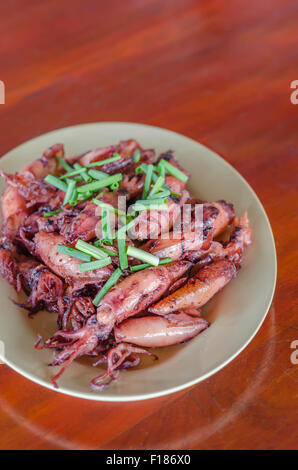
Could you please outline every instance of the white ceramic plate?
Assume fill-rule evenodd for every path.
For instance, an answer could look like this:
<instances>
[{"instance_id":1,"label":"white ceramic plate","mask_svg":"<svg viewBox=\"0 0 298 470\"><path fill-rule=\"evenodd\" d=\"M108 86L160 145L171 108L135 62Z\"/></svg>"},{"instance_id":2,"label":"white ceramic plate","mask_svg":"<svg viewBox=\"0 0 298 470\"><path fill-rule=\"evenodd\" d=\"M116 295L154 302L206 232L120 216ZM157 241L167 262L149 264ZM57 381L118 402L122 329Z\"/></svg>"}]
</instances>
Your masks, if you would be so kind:
<instances>
[{"instance_id":1,"label":"white ceramic plate","mask_svg":"<svg viewBox=\"0 0 298 470\"><path fill-rule=\"evenodd\" d=\"M8 153L1 159L0 165L5 171L13 173L40 156L46 148L56 143L64 143L67 156L78 154L88 150L130 138L136 138L144 148L154 148L157 153L171 149L175 150L180 162L191 174L190 191L199 198L211 201L222 199L233 202L238 216L247 209L253 233L253 245L246 249L242 268L237 277L204 308L203 314L211 323L211 327L188 343L158 350L159 361L153 362L150 358L142 357L141 364L138 368L122 372L117 380L102 392L95 392L89 389L89 381L102 372L99 367L93 369L91 359L83 358L74 362L61 378L59 392L92 400L113 401L129 401L147 399L175 392L204 380L225 366L245 348L259 329L271 304L276 280L276 256L273 236L267 216L259 200L249 185L236 170L211 150L189 138L161 128L131 123L106 122L78 125L51 132L26 142ZM10 299L18 297L14 290L1 278L0 283L1 313L0 318L0 337L5 346L4 361L15 370L26 377L46 387L53 389L50 379L58 371L46 365L51 362L52 352L47 350L37 351L33 347L38 332L46 339L56 331L56 315L45 312L38 313L33 319L29 319L25 311L15 306ZM5 184L1 179L0 188L2 192Z\"/></svg>"}]
</instances>

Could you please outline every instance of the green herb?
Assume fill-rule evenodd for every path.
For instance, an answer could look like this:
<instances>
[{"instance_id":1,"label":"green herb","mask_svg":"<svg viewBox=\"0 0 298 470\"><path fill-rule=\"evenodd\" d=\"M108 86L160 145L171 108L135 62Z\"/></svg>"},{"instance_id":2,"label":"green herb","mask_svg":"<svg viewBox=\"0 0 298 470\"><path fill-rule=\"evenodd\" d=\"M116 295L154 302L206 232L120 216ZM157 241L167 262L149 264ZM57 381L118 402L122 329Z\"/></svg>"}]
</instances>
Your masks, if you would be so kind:
<instances>
[{"instance_id":1,"label":"green herb","mask_svg":"<svg viewBox=\"0 0 298 470\"><path fill-rule=\"evenodd\" d=\"M164 184L165 180L164 176L159 176L154 184L154 185L149 194L148 197L149 198L153 197L155 194L159 192Z\"/></svg>"},{"instance_id":2,"label":"green herb","mask_svg":"<svg viewBox=\"0 0 298 470\"><path fill-rule=\"evenodd\" d=\"M54 176L52 175L47 175L45 179L46 182L65 192L66 192L68 187L66 183L63 182Z\"/></svg>"},{"instance_id":3,"label":"green herb","mask_svg":"<svg viewBox=\"0 0 298 470\"><path fill-rule=\"evenodd\" d=\"M117 282L121 276L122 272L120 268L117 268L102 288L98 293L93 301L94 306L98 306L98 305L102 299L107 293Z\"/></svg>"},{"instance_id":4,"label":"green herb","mask_svg":"<svg viewBox=\"0 0 298 470\"><path fill-rule=\"evenodd\" d=\"M88 171L88 175L93 178L97 180L101 180L108 177L109 176L108 174L98 170L96 170L92 169Z\"/></svg>"},{"instance_id":5,"label":"green herb","mask_svg":"<svg viewBox=\"0 0 298 470\"><path fill-rule=\"evenodd\" d=\"M78 250L88 254L97 259L102 259L106 257L106 254L100 249L92 245L81 240L79 240L76 244L75 246Z\"/></svg>"},{"instance_id":6,"label":"green herb","mask_svg":"<svg viewBox=\"0 0 298 470\"><path fill-rule=\"evenodd\" d=\"M144 263L146 264L135 265L137 266L131 266L130 269L132 272L136 272L147 268L152 266L148 263ZM158 265L162 265L167 264L171 262L172 262L172 258L168 257L169 258L160 259Z\"/></svg>"},{"instance_id":7,"label":"green herb","mask_svg":"<svg viewBox=\"0 0 298 470\"><path fill-rule=\"evenodd\" d=\"M101 220L102 230L102 235L104 239L111 240L112 238L112 234L110 222L110 217L109 210L106 208L102 208L102 216Z\"/></svg>"},{"instance_id":8,"label":"green herb","mask_svg":"<svg viewBox=\"0 0 298 470\"><path fill-rule=\"evenodd\" d=\"M159 263L159 259L158 257L140 249L132 246L128 246L127 251L127 255L145 262L153 266L157 266Z\"/></svg>"},{"instance_id":9,"label":"green herb","mask_svg":"<svg viewBox=\"0 0 298 470\"><path fill-rule=\"evenodd\" d=\"M142 198L145 199L147 198L148 193L151 183L152 176L153 170L153 165L151 164L147 166L147 170L146 175L143 192Z\"/></svg>"},{"instance_id":10,"label":"green herb","mask_svg":"<svg viewBox=\"0 0 298 470\"><path fill-rule=\"evenodd\" d=\"M79 259L83 261L87 261L88 263L92 259L90 255L82 252L73 248L63 245L59 244L57 246L57 251L62 254L63 254Z\"/></svg>"},{"instance_id":11,"label":"green herb","mask_svg":"<svg viewBox=\"0 0 298 470\"><path fill-rule=\"evenodd\" d=\"M65 160L58 156L56 156L56 158L58 162L67 172L72 171L72 168Z\"/></svg>"},{"instance_id":12,"label":"green herb","mask_svg":"<svg viewBox=\"0 0 298 470\"><path fill-rule=\"evenodd\" d=\"M138 149L134 152L133 159L134 157L134 162L137 163L140 161L141 155L140 149Z\"/></svg>"},{"instance_id":13,"label":"green herb","mask_svg":"<svg viewBox=\"0 0 298 470\"><path fill-rule=\"evenodd\" d=\"M111 185L112 184L121 180L122 176L121 172L116 174L100 180L99 181L95 181L85 185L80 186L77 188L78 192L94 191L98 191L98 190Z\"/></svg>"},{"instance_id":14,"label":"green herb","mask_svg":"<svg viewBox=\"0 0 298 470\"><path fill-rule=\"evenodd\" d=\"M73 180L67 179L67 190L65 194L65 199L64 197L63 205L65 205L71 200L72 196L73 193L75 188L76 182Z\"/></svg>"},{"instance_id":15,"label":"green herb","mask_svg":"<svg viewBox=\"0 0 298 470\"><path fill-rule=\"evenodd\" d=\"M170 174L175 177L181 181L185 183L188 179L187 175L186 175L180 170L167 161L163 159L158 163L163 166L164 166L166 172Z\"/></svg>"},{"instance_id":16,"label":"green herb","mask_svg":"<svg viewBox=\"0 0 298 470\"><path fill-rule=\"evenodd\" d=\"M121 232L117 238L120 266L120 268L123 270L128 268L127 252L126 247L126 236L122 236Z\"/></svg>"},{"instance_id":17,"label":"green herb","mask_svg":"<svg viewBox=\"0 0 298 470\"><path fill-rule=\"evenodd\" d=\"M115 208L111 205L102 201L101 201L97 199L93 199L92 203L93 202L100 207L106 208L107 209L115 213L120 214L126 216L126 213L124 211L120 210L119 210Z\"/></svg>"},{"instance_id":18,"label":"green herb","mask_svg":"<svg viewBox=\"0 0 298 470\"><path fill-rule=\"evenodd\" d=\"M100 161L93 162L84 166L87 168L91 168L105 165L106 164L111 163L120 159L121 159L121 157L118 153L114 153L114 156L104 160Z\"/></svg>"},{"instance_id":19,"label":"green herb","mask_svg":"<svg viewBox=\"0 0 298 470\"><path fill-rule=\"evenodd\" d=\"M57 210L46 213L43 214L43 217L50 217L59 213L62 212L62 209L57 209Z\"/></svg>"},{"instance_id":20,"label":"green herb","mask_svg":"<svg viewBox=\"0 0 298 470\"><path fill-rule=\"evenodd\" d=\"M102 245L103 242L100 240L96 240L98 241L94 242L94 246L98 247L99 248L108 255L114 257L114 256L118 256L118 253L115 251L110 250L103 246Z\"/></svg>"},{"instance_id":21,"label":"green herb","mask_svg":"<svg viewBox=\"0 0 298 470\"><path fill-rule=\"evenodd\" d=\"M85 171L81 173L81 175L80 179L84 179L84 181L88 183L92 181L92 177L88 175L86 169L85 170ZM83 167L80 164L76 163L74 165L75 170L76 169L80 169Z\"/></svg>"},{"instance_id":22,"label":"green herb","mask_svg":"<svg viewBox=\"0 0 298 470\"><path fill-rule=\"evenodd\" d=\"M80 263L79 266L79 271L82 272L90 271L105 267L106 266L108 266L112 261L110 257L107 257L100 260L93 261L85 263Z\"/></svg>"}]
</instances>

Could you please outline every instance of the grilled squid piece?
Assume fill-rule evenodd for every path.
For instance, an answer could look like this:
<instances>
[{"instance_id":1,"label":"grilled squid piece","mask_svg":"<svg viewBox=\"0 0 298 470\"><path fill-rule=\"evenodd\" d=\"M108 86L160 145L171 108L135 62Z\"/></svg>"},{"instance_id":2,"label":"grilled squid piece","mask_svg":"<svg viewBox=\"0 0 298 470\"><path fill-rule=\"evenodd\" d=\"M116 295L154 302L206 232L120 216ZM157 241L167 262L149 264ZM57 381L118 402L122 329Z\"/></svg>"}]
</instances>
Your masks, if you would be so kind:
<instances>
[{"instance_id":1,"label":"grilled squid piece","mask_svg":"<svg viewBox=\"0 0 298 470\"><path fill-rule=\"evenodd\" d=\"M157 356L138 346L147 347L159 348L181 343L191 339L196 336L208 327L209 323L204 319L199 317L193 317L184 312L164 317L154 316L149 316L138 318L133 318L126 320L119 325L114 327L114 338L117 345L111 349L101 358L93 364L95 366L103 362L107 362L107 371L101 375L93 379L90 384L92 389L99 391L103 389L118 377L121 370L137 366L140 361L139 354L147 354L157 360Z\"/></svg>"},{"instance_id":2,"label":"grilled squid piece","mask_svg":"<svg viewBox=\"0 0 298 470\"><path fill-rule=\"evenodd\" d=\"M134 175L135 168L142 163L152 163L155 153L153 150L143 150L136 140L131 139L129 140L120 142L118 145L111 145L88 152L79 158L78 160L81 165L84 165L101 161L111 157L116 153L122 157L119 160L105 164L99 168L100 170L111 175L120 172L124 173L127 175ZM140 161L137 164L134 159L134 154L138 149L141 153Z\"/></svg>"},{"instance_id":3,"label":"grilled squid piece","mask_svg":"<svg viewBox=\"0 0 298 470\"><path fill-rule=\"evenodd\" d=\"M55 333L53 337L46 341L43 347L50 348L61 348L62 350L55 358L53 365L61 364L66 361L64 367L54 378L52 383L56 384L58 378L74 359L83 355L92 353L100 341L106 340L109 336L115 325L120 323L127 318L133 316L142 311L165 294L172 283L173 283L190 269L191 263L184 261L180 261L165 265L147 269L133 274L122 281L109 291L98 305L96 314L88 319L84 327L74 332L62 331Z\"/></svg>"},{"instance_id":4,"label":"grilled squid piece","mask_svg":"<svg viewBox=\"0 0 298 470\"><path fill-rule=\"evenodd\" d=\"M101 283L109 278L113 271L111 265L98 269L81 273L79 269L80 260L60 253L57 250L57 244L65 244L65 238L57 233L53 233L39 232L34 236L35 250L36 253L47 266L55 273L65 280L75 288L77 289L78 285L95 284Z\"/></svg>"},{"instance_id":5,"label":"grilled squid piece","mask_svg":"<svg viewBox=\"0 0 298 470\"><path fill-rule=\"evenodd\" d=\"M117 343L123 342L130 343L140 346L157 348L181 343L192 338L208 327L209 323L203 318L191 316L184 312L176 312L178 313L168 315L164 317L158 316L147 316L139 318L134 318L128 319L114 327L114 336Z\"/></svg>"},{"instance_id":6,"label":"grilled squid piece","mask_svg":"<svg viewBox=\"0 0 298 470\"><path fill-rule=\"evenodd\" d=\"M188 178L185 182L180 181L180 180L173 176L168 174L165 175L165 182L166 186L168 186L170 190L176 193L180 193L180 195L185 188L188 180L190 175L184 168L182 168L177 160L173 151L168 151L162 154L161 154L159 158L158 157L158 162L162 159L168 161L169 163L177 168L187 176Z\"/></svg>"},{"instance_id":7,"label":"grilled squid piece","mask_svg":"<svg viewBox=\"0 0 298 470\"><path fill-rule=\"evenodd\" d=\"M140 240L153 239L157 238L160 234L165 232L170 231L175 221L180 213L180 206L171 199L169 199L166 205L168 210L146 210L142 211L135 220L135 224L129 233L131 237Z\"/></svg>"},{"instance_id":8,"label":"grilled squid piece","mask_svg":"<svg viewBox=\"0 0 298 470\"><path fill-rule=\"evenodd\" d=\"M233 205L222 200L210 203L204 203L203 210L204 226L213 229L213 239L219 235L224 232L230 223L232 222L235 215Z\"/></svg>"},{"instance_id":9,"label":"grilled squid piece","mask_svg":"<svg viewBox=\"0 0 298 470\"><path fill-rule=\"evenodd\" d=\"M31 315L32 314L46 307L49 311L53 310L56 311L56 307L58 304L58 310L63 297L64 291L64 284L62 280L54 274L45 266L33 260L26 260L18 262L18 280L20 280L24 288L25 292L30 293L30 294L25 303L18 305L29 310Z\"/></svg>"},{"instance_id":10,"label":"grilled squid piece","mask_svg":"<svg viewBox=\"0 0 298 470\"><path fill-rule=\"evenodd\" d=\"M191 308L199 308L204 305L233 278L236 276L236 268L234 264L228 260L224 259L225 260L216 261L207 266L202 269L193 277L188 280L185 285L170 295L148 309L149 312L159 315L166 315L179 310L183 310Z\"/></svg>"}]
</instances>

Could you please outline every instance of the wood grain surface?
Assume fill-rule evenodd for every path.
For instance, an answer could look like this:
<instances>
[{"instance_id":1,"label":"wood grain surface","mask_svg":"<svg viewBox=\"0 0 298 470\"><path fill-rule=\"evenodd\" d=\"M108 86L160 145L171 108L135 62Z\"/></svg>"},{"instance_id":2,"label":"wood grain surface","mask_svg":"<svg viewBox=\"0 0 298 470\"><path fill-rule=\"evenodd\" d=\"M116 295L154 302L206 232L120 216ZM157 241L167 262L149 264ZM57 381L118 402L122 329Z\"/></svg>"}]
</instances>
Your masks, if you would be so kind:
<instances>
[{"instance_id":1,"label":"wood grain surface","mask_svg":"<svg viewBox=\"0 0 298 470\"><path fill-rule=\"evenodd\" d=\"M294 0L209 1L189 0L63 0L7 0L0 3L0 78L6 85L5 105L0 105L0 154L33 137L54 129L79 123L97 121L133 121L161 126L190 136L217 151L243 175L260 197L272 224L278 255L278 282L273 304L261 330L245 350L230 364L211 378L192 388L170 396L142 402L123 404L93 402L64 396L36 385L4 365L0 366L0 449L282 449L297 448L297 392L298 366L291 363L291 341L298 340L297 317L297 206L298 106L290 102L290 83L298 77L297 25L298 3Z\"/></svg>"}]
</instances>

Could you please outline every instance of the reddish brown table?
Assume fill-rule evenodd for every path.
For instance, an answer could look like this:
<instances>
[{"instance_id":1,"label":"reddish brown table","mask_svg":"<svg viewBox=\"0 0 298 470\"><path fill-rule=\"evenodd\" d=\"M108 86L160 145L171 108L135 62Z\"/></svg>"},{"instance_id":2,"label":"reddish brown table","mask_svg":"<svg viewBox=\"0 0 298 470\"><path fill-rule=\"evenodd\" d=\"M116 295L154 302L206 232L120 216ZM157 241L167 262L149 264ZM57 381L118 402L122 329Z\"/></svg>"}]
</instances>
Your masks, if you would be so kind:
<instances>
[{"instance_id":1,"label":"reddish brown table","mask_svg":"<svg viewBox=\"0 0 298 470\"><path fill-rule=\"evenodd\" d=\"M114 0L107 2L76 0L55 1L20 0L0 2L1 56L0 79L6 83L6 105L0 105L0 154L4 153L23 141L53 129L88 121L135 121L164 127L187 135L216 150L240 171L256 191L264 205L273 227L278 255L278 283L273 305L259 333L241 355L219 373L193 388L168 397L136 403L114 404L87 401L64 396L36 385L3 365L0 369L0 449L119 449L192 449L297 448L297 365L290 363L291 342L298 339L295 305L297 297L297 249L295 244L297 233L297 206L298 106L290 102L290 83L298 78L297 25L298 4L293 0L241 2L237 1L153 0Z\"/></svg>"}]
</instances>

